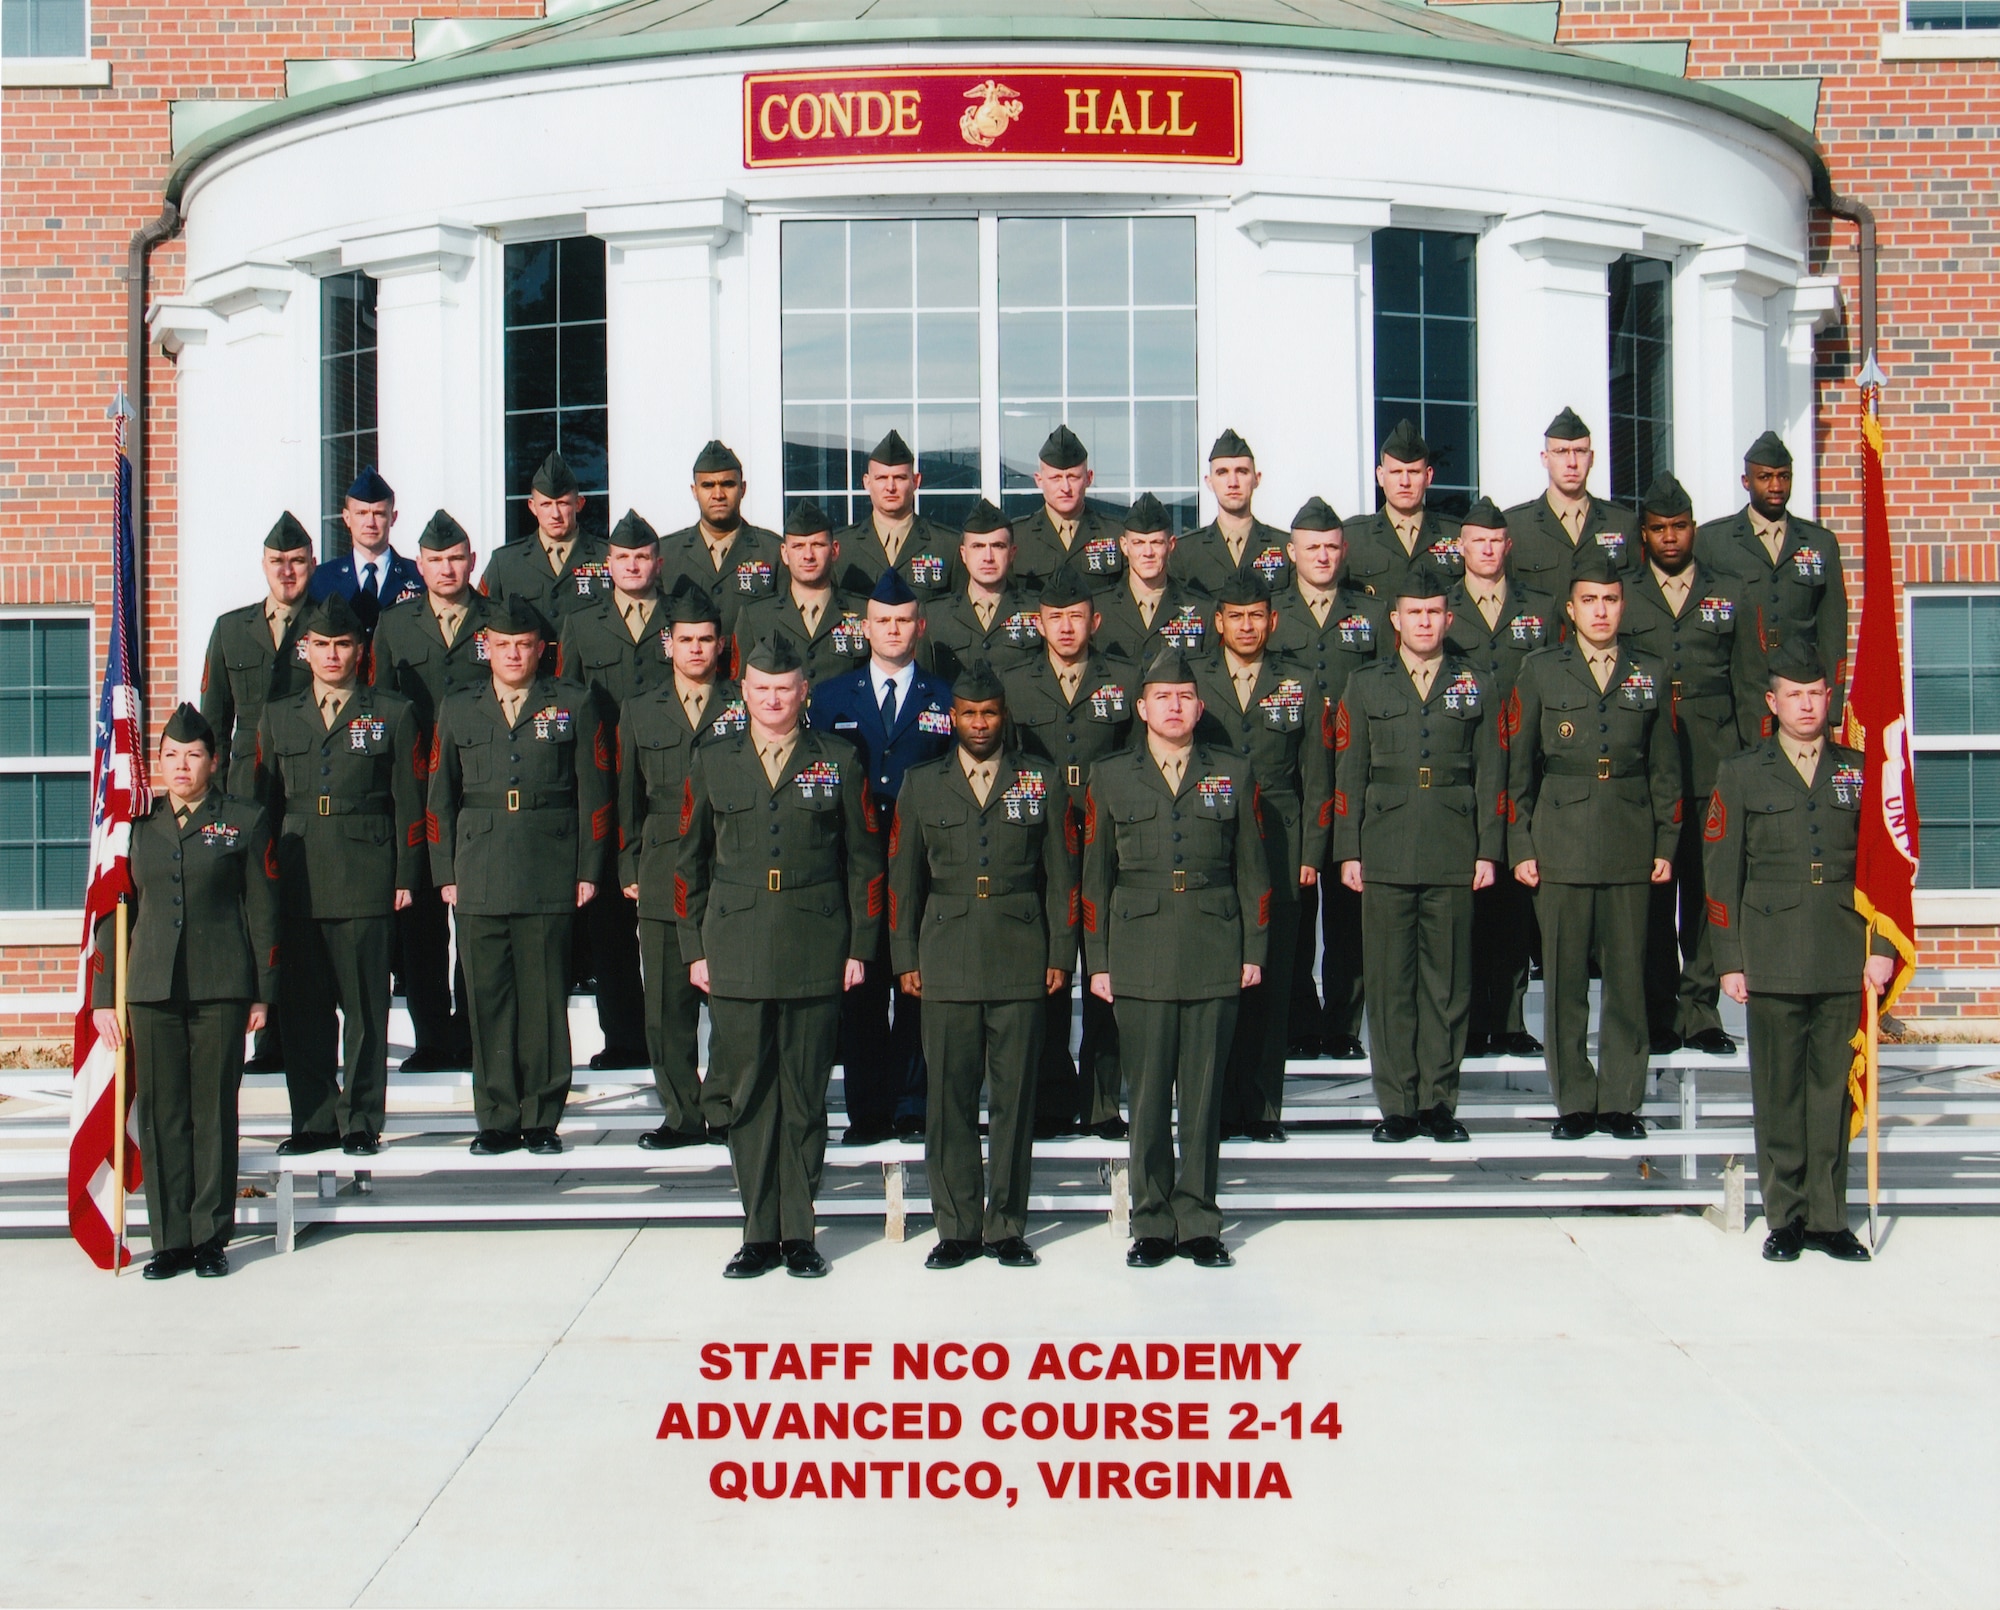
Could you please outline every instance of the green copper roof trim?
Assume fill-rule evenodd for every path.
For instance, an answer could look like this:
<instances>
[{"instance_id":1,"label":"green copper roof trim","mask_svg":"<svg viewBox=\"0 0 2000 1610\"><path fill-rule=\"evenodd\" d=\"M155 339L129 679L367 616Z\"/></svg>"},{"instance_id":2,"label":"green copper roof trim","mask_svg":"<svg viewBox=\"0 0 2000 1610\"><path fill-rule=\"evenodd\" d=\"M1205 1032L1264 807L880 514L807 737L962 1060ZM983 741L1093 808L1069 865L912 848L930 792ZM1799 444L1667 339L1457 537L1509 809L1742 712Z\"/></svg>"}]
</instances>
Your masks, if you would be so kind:
<instances>
[{"instance_id":1,"label":"green copper roof trim","mask_svg":"<svg viewBox=\"0 0 2000 1610\"><path fill-rule=\"evenodd\" d=\"M664 30L501 48L501 41L256 107L195 139L179 155L164 184L165 199L179 207L189 182L202 164L245 139L318 113L416 91L492 77L666 57L855 44L894 46L965 42L1087 44L1107 42L1296 50L1327 54L1399 58L1522 71L1640 90L1702 105L1772 134L1805 158L1812 175L1814 204L1825 206L1832 193L1823 155L1811 134L1781 114L1717 87L1722 81L1683 80L1616 62L1495 36L1493 42L1306 25L1047 16L971 20L902 18L892 20L750 25L704 30Z\"/></svg>"}]
</instances>

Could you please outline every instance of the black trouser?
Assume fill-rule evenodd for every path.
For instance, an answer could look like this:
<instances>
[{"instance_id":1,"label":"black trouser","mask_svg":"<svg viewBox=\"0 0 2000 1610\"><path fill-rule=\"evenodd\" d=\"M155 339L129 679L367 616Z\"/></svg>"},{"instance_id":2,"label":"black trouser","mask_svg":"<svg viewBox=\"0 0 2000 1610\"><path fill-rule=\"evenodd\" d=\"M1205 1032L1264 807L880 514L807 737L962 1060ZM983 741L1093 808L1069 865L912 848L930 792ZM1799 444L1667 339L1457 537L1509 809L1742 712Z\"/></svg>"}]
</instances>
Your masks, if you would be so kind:
<instances>
[{"instance_id":1,"label":"black trouser","mask_svg":"<svg viewBox=\"0 0 2000 1610\"><path fill-rule=\"evenodd\" d=\"M823 1169L827 1130L826 1095L839 1031L840 1003L834 996L754 1002L711 995L711 1062L729 1081L734 1110L728 1141L735 1177L745 1210L745 1243L814 1239L814 1204Z\"/></svg>"},{"instance_id":2,"label":"black trouser","mask_svg":"<svg viewBox=\"0 0 2000 1610\"><path fill-rule=\"evenodd\" d=\"M1259 984L1243 991L1227 1059L1223 1100L1223 1121L1228 1132L1251 1122L1280 1122L1289 1038L1288 1010L1299 914L1294 869L1292 893L1275 886L1270 898L1267 957Z\"/></svg>"},{"instance_id":3,"label":"black trouser","mask_svg":"<svg viewBox=\"0 0 2000 1610\"><path fill-rule=\"evenodd\" d=\"M1424 886L1368 882L1362 895L1367 957L1367 1000L1373 1082L1383 1116L1413 1116L1441 1105L1455 1111L1468 1020L1473 893L1468 881L1459 884Z\"/></svg>"},{"instance_id":4,"label":"black trouser","mask_svg":"<svg viewBox=\"0 0 2000 1610\"><path fill-rule=\"evenodd\" d=\"M1032 1143L1036 1109L1034 1082L1047 1017L1044 1001L963 1002L927 1000L923 1024L930 1090L925 1156L935 1221L940 1239L994 1243L1024 1234L1032 1168ZM979 1128L979 1103L982 1084L988 1087L988 1149L991 1157L990 1190L983 1172Z\"/></svg>"},{"instance_id":5,"label":"black trouser","mask_svg":"<svg viewBox=\"0 0 2000 1610\"><path fill-rule=\"evenodd\" d=\"M469 1056L471 1036L462 959L454 968L450 954L450 910L426 876L411 890L412 903L397 915L397 936L400 954L399 968L413 1029L414 1050L455 1062Z\"/></svg>"},{"instance_id":6,"label":"black trouser","mask_svg":"<svg viewBox=\"0 0 2000 1610\"><path fill-rule=\"evenodd\" d=\"M1217 1202L1223 1065L1239 1013L1239 996L1187 1001L1158 1001L1119 997L1115 1003L1125 1064L1132 1082L1130 1150L1131 1221L1133 1236L1185 1240L1220 1235L1221 1218ZM1175 1106L1178 1110L1179 1168L1175 1168Z\"/></svg>"},{"instance_id":7,"label":"black trouser","mask_svg":"<svg viewBox=\"0 0 2000 1610\"><path fill-rule=\"evenodd\" d=\"M149 1239L155 1251L189 1249L207 1242L226 1244L233 1232L237 1184L238 1100L248 1002L239 1000L189 1002L183 999L129 1004Z\"/></svg>"},{"instance_id":8,"label":"black trouser","mask_svg":"<svg viewBox=\"0 0 2000 1610\"><path fill-rule=\"evenodd\" d=\"M1324 1032L1324 1015L1316 983L1314 970L1319 944L1319 887L1315 885L1298 889L1300 911L1296 937L1288 1018L1288 1037L1293 1043L1320 1038Z\"/></svg>"},{"instance_id":9,"label":"black trouser","mask_svg":"<svg viewBox=\"0 0 2000 1610\"><path fill-rule=\"evenodd\" d=\"M839 1040L848 1124L885 1129L898 1119L911 1116L922 1119L926 1110L921 1039L920 1002L897 987L889 956L889 939L885 923L875 956L868 961L863 982L842 996Z\"/></svg>"},{"instance_id":10,"label":"black trouser","mask_svg":"<svg viewBox=\"0 0 2000 1610\"><path fill-rule=\"evenodd\" d=\"M1674 879L1668 884L1651 886L1645 983L1648 1032L1656 1036L1671 1032L1685 1038L1709 1028L1720 1029L1719 978L1714 965L1702 854L1705 801L1684 800L1681 827L1673 861Z\"/></svg>"},{"instance_id":11,"label":"black trouser","mask_svg":"<svg viewBox=\"0 0 2000 1610\"><path fill-rule=\"evenodd\" d=\"M1046 998L1046 1018L1034 1107L1039 1120L1055 1117L1092 1126L1121 1116L1121 1076L1115 1015L1110 1004L1090 993L1086 978L1079 974L1071 986ZM1069 1049L1075 992L1082 989L1082 1028L1080 1049L1073 1060Z\"/></svg>"},{"instance_id":12,"label":"black trouser","mask_svg":"<svg viewBox=\"0 0 2000 1610\"><path fill-rule=\"evenodd\" d=\"M676 923L668 919L640 918L639 939L644 982L647 1047L666 1126L684 1132L727 1127L731 1119L728 1082L712 1053L707 1079L699 1075L699 1016L706 995L690 982L689 966L681 957Z\"/></svg>"},{"instance_id":13,"label":"black trouser","mask_svg":"<svg viewBox=\"0 0 2000 1610\"><path fill-rule=\"evenodd\" d=\"M1861 1019L1862 995L1859 991L1808 995L1752 993L1748 1005L1748 1037L1760 1185L1767 1224L1774 1228L1801 1221L1812 1231L1848 1229L1846 1195L1851 1110L1848 1077L1853 1055L1851 1041Z\"/></svg>"},{"instance_id":14,"label":"black trouser","mask_svg":"<svg viewBox=\"0 0 2000 1610\"><path fill-rule=\"evenodd\" d=\"M1554 883L1544 879L1535 893L1544 955L1545 1056L1558 1113L1635 1113L1643 1101L1649 1062L1643 992L1645 932L1650 886L1644 882L1599 885ZM1590 962L1595 954L1602 977L1598 1064L1593 1068L1588 1052Z\"/></svg>"},{"instance_id":15,"label":"black trouser","mask_svg":"<svg viewBox=\"0 0 2000 1610\"><path fill-rule=\"evenodd\" d=\"M285 1074L294 1133L381 1133L386 1107L386 1062L391 960L395 927L392 915L321 920L288 911L283 928L279 993L287 1050ZM340 1012L341 1056L335 1057L335 1010Z\"/></svg>"},{"instance_id":16,"label":"black trouser","mask_svg":"<svg viewBox=\"0 0 2000 1610\"><path fill-rule=\"evenodd\" d=\"M1323 1034L1328 1038L1347 1037L1359 1039L1362 1031L1364 1000L1364 967L1360 895L1339 882L1337 865L1331 875L1323 874L1318 884L1322 944L1322 984L1325 1002Z\"/></svg>"},{"instance_id":17,"label":"black trouser","mask_svg":"<svg viewBox=\"0 0 2000 1610\"><path fill-rule=\"evenodd\" d=\"M596 1011L607 1051L635 1057L647 1048L646 1019L637 930L637 906L615 884L605 883L583 909L583 927L596 986Z\"/></svg>"},{"instance_id":18,"label":"black trouser","mask_svg":"<svg viewBox=\"0 0 2000 1610\"><path fill-rule=\"evenodd\" d=\"M456 918L468 984L474 1043L473 1062L475 1112L480 1128L504 1131L555 1127L561 1120L571 1082L572 1065L568 1015L570 940L574 919L570 914L460 915Z\"/></svg>"},{"instance_id":19,"label":"black trouser","mask_svg":"<svg viewBox=\"0 0 2000 1610\"><path fill-rule=\"evenodd\" d=\"M1510 868L1500 865L1494 884L1472 894L1471 976L1472 980L1469 1031L1476 1039L1525 1032L1524 1002L1529 980L1530 956L1536 920L1532 893L1514 878Z\"/></svg>"}]
</instances>

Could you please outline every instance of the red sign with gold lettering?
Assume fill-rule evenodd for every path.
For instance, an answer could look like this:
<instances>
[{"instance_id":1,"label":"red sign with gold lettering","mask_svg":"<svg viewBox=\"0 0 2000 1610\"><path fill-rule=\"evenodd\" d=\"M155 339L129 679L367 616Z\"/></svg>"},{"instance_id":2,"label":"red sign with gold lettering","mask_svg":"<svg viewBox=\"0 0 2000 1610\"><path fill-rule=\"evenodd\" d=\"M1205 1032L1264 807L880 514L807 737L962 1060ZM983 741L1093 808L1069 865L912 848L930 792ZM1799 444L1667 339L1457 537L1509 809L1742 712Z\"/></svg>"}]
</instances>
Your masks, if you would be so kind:
<instances>
[{"instance_id":1,"label":"red sign with gold lettering","mask_svg":"<svg viewBox=\"0 0 2000 1610\"><path fill-rule=\"evenodd\" d=\"M747 167L942 160L1059 160L1235 164L1242 162L1241 77L1233 70L1034 66L985 68L933 67L872 71L805 71L744 75L744 159Z\"/></svg>"}]
</instances>

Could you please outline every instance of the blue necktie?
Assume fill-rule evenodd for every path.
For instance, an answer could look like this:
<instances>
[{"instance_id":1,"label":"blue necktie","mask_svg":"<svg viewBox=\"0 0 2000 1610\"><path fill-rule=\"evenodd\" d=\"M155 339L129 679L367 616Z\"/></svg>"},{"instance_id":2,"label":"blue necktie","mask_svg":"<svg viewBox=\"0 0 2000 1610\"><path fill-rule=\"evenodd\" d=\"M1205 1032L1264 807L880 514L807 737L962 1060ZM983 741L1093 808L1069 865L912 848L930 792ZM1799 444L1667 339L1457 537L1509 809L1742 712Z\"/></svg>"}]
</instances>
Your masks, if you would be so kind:
<instances>
[{"instance_id":1,"label":"blue necktie","mask_svg":"<svg viewBox=\"0 0 2000 1610\"><path fill-rule=\"evenodd\" d=\"M361 591L370 602L379 602L379 592L376 572L378 566L373 562L366 564L366 580Z\"/></svg>"},{"instance_id":2,"label":"blue necktie","mask_svg":"<svg viewBox=\"0 0 2000 1610\"><path fill-rule=\"evenodd\" d=\"M892 679L886 682L880 708L880 716L885 733L892 731L897 712L896 687Z\"/></svg>"}]
</instances>

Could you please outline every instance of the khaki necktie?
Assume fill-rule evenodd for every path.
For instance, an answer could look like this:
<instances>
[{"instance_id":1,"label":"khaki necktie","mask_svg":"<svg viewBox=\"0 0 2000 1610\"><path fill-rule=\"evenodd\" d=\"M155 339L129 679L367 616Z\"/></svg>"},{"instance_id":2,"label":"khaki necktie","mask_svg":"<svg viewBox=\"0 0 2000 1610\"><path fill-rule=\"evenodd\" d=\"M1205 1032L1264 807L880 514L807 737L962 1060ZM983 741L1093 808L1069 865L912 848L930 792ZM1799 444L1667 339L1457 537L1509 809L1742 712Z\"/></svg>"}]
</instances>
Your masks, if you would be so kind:
<instances>
[{"instance_id":1,"label":"khaki necktie","mask_svg":"<svg viewBox=\"0 0 2000 1610\"><path fill-rule=\"evenodd\" d=\"M1615 649L1601 653L1585 650L1585 658L1596 685L1601 692L1607 689L1616 667L1617 654Z\"/></svg>"},{"instance_id":2,"label":"khaki necktie","mask_svg":"<svg viewBox=\"0 0 2000 1610\"><path fill-rule=\"evenodd\" d=\"M795 592L794 600L809 638L816 635L818 624L824 610L824 600L816 594L801 599Z\"/></svg>"},{"instance_id":3,"label":"khaki necktie","mask_svg":"<svg viewBox=\"0 0 2000 1610\"><path fill-rule=\"evenodd\" d=\"M1773 566L1778 563L1786 538L1787 524L1784 518L1769 523L1753 513L1750 518L1753 530L1760 540Z\"/></svg>"},{"instance_id":4,"label":"khaki necktie","mask_svg":"<svg viewBox=\"0 0 2000 1610\"><path fill-rule=\"evenodd\" d=\"M1309 590L1302 586L1301 591L1317 625L1324 629L1329 617L1334 598L1334 594L1313 590Z\"/></svg>"},{"instance_id":5,"label":"khaki necktie","mask_svg":"<svg viewBox=\"0 0 2000 1610\"><path fill-rule=\"evenodd\" d=\"M795 736L775 743L757 745L757 754L771 787L777 787L796 742Z\"/></svg>"},{"instance_id":6,"label":"khaki necktie","mask_svg":"<svg viewBox=\"0 0 2000 1610\"><path fill-rule=\"evenodd\" d=\"M441 637L448 648L453 644L467 612L463 606L444 604L433 604L433 612L439 626Z\"/></svg>"},{"instance_id":7,"label":"khaki necktie","mask_svg":"<svg viewBox=\"0 0 2000 1610\"><path fill-rule=\"evenodd\" d=\"M1472 589L1468 581L1468 591L1489 632L1497 629L1504 602L1504 590L1497 587L1487 590Z\"/></svg>"},{"instance_id":8,"label":"khaki necktie","mask_svg":"<svg viewBox=\"0 0 2000 1610\"><path fill-rule=\"evenodd\" d=\"M1809 746L1784 745L1788 757L1809 789L1814 780L1821 751L1821 744L1815 743Z\"/></svg>"},{"instance_id":9,"label":"khaki necktie","mask_svg":"<svg viewBox=\"0 0 2000 1610\"><path fill-rule=\"evenodd\" d=\"M1225 529L1222 533L1233 567L1241 568L1250 532L1246 529L1239 533L1231 533Z\"/></svg>"},{"instance_id":10,"label":"khaki necktie","mask_svg":"<svg viewBox=\"0 0 2000 1610\"><path fill-rule=\"evenodd\" d=\"M267 624L271 634L274 649L281 647L284 639L296 612L290 609L274 606L267 606Z\"/></svg>"},{"instance_id":11,"label":"khaki necktie","mask_svg":"<svg viewBox=\"0 0 2000 1610\"><path fill-rule=\"evenodd\" d=\"M517 689L504 692L499 695L499 702L505 721L510 728L516 725L527 696L527 689Z\"/></svg>"},{"instance_id":12,"label":"khaki necktie","mask_svg":"<svg viewBox=\"0 0 2000 1610\"><path fill-rule=\"evenodd\" d=\"M1053 664L1053 670L1066 703L1074 703L1079 690L1083 674L1083 667L1079 666L1066 667L1059 664Z\"/></svg>"},{"instance_id":13,"label":"khaki necktie","mask_svg":"<svg viewBox=\"0 0 2000 1610\"><path fill-rule=\"evenodd\" d=\"M181 805L176 807L174 812L177 825L180 829L185 830L193 814L192 806Z\"/></svg>"},{"instance_id":14,"label":"khaki necktie","mask_svg":"<svg viewBox=\"0 0 2000 1610\"><path fill-rule=\"evenodd\" d=\"M679 700L686 714L690 726L698 725L708 702L709 688L705 686L678 686L677 691Z\"/></svg>"},{"instance_id":15,"label":"khaki necktie","mask_svg":"<svg viewBox=\"0 0 2000 1610\"><path fill-rule=\"evenodd\" d=\"M1151 628L1164 597L1164 587L1157 592L1147 593L1137 586L1136 581L1131 590L1134 600L1144 625Z\"/></svg>"},{"instance_id":16,"label":"khaki necktie","mask_svg":"<svg viewBox=\"0 0 2000 1610\"><path fill-rule=\"evenodd\" d=\"M907 517L886 527L878 514L875 524L877 533L889 562L892 567L898 563L900 552L913 527L914 517Z\"/></svg>"},{"instance_id":17,"label":"khaki necktie","mask_svg":"<svg viewBox=\"0 0 2000 1610\"><path fill-rule=\"evenodd\" d=\"M961 750L961 764L969 783L982 809L988 802L997 778L997 760L975 762Z\"/></svg>"},{"instance_id":18,"label":"khaki necktie","mask_svg":"<svg viewBox=\"0 0 2000 1610\"><path fill-rule=\"evenodd\" d=\"M1155 759L1170 790L1177 794L1186 769L1186 756L1182 754L1171 754L1161 755L1156 752Z\"/></svg>"},{"instance_id":19,"label":"khaki necktie","mask_svg":"<svg viewBox=\"0 0 2000 1610\"><path fill-rule=\"evenodd\" d=\"M1076 519L1068 519L1055 515L1052 510L1050 514L1051 523L1063 547L1067 551L1072 548L1078 531L1080 522Z\"/></svg>"},{"instance_id":20,"label":"khaki necktie","mask_svg":"<svg viewBox=\"0 0 2000 1610\"><path fill-rule=\"evenodd\" d=\"M621 600L620 607L627 631L635 643L641 640L647 628L654 606L654 600Z\"/></svg>"},{"instance_id":21,"label":"khaki necktie","mask_svg":"<svg viewBox=\"0 0 2000 1610\"><path fill-rule=\"evenodd\" d=\"M1391 524L1407 556L1414 555L1421 537L1423 520L1421 515L1408 519L1391 515Z\"/></svg>"},{"instance_id":22,"label":"khaki necktie","mask_svg":"<svg viewBox=\"0 0 2000 1610\"><path fill-rule=\"evenodd\" d=\"M1247 710L1253 697L1261 667L1257 665L1243 667L1232 667L1230 675L1240 710Z\"/></svg>"},{"instance_id":23,"label":"khaki necktie","mask_svg":"<svg viewBox=\"0 0 2000 1610\"><path fill-rule=\"evenodd\" d=\"M562 574L574 546L574 539L556 544L543 537L542 544L546 557L551 565L552 573L558 576Z\"/></svg>"},{"instance_id":24,"label":"khaki necktie","mask_svg":"<svg viewBox=\"0 0 2000 1610\"><path fill-rule=\"evenodd\" d=\"M1419 660L1405 656L1404 663L1421 700L1428 702L1439 664L1439 659Z\"/></svg>"},{"instance_id":25,"label":"khaki necktie","mask_svg":"<svg viewBox=\"0 0 2000 1610\"><path fill-rule=\"evenodd\" d=\"M318 702L325 727L331 731L339 715L351 695L346 689L326 689L320 696Z\"/></svg>"},{"instance_id":26,"label":"khaki necktie","mask_svg":"<svg viewBox=\"0 0 2000 1610\"><path fill-rule=\"evenodd\" d=\"M990 632L997 610L997 601L983 601L972 597L971 602L974 613L982 632Z\"/></svg>"},{"instance_id":27,"label":"khaki necktie","mask_svg":"<svg viewBox=\"0 0 2000 1610\"><path fill-rule=\"evenodd\" d=\"M1670 575L1653 565L1653 573L1662 594L1673 614L1677 616L1684 610L1694 579L1693 567L1686 568L1677 574Z\"/></svg>"},{"instance_id":28,"label":"khaki necktie","mask_svg":"<svg viewBox=\"0 0 2000 1610\"><path fill-rule=\"evenodd\" d=\"M719 575L723 570L727 553L734 539L734 532L719 538L713 537L704 529L701 534L710 558L712 568Z\"/></svg>"}]
</instances>

